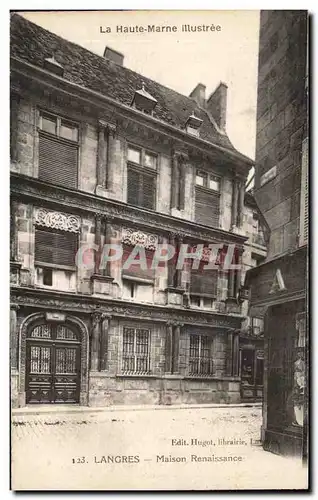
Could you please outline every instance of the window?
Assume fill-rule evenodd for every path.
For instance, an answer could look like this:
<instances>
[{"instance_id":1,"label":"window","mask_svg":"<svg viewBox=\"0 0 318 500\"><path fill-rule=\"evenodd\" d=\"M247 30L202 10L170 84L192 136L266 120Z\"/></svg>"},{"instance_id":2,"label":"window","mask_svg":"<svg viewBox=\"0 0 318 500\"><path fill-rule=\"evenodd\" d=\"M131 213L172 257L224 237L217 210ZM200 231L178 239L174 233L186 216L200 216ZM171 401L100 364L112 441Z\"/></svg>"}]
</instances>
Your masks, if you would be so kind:
<instances>
[{"instance_id":1,"label":"window","mask_svg":"<svg viewBox=\"0 0 318 500\"><path fill-rule=\"evenodd\" d=\"M123 296L122 294L123 299L136 301L141 302L153 303L153 284L144 283L132 281L124 278L123 283Z\"/></svg>"},{"instance_id":2,"label":"window","mask_svg":"<svg viewBox=\"0 0 318 500\"><path fill-rule=\"evenodd\" d=\"M150 331L146 329L134 328L124 328L123 335L123 357L122 372L126 374L146 374L150 372Z\"/></svg>"},{"instance_id":3,"label":"window","mask_svg":"<svg viewBox=\"0 0 318 500\"><path fill-rule=\"evenodd\" d=\"M190 300L191 306L198 307L202 306L201 305L201 297L199 296L195 296L191 295L190 298Z\"/></svg>"},{"instance_id":4,"label":"window","mask_svg":"<svg viewBox=\"0 0 318 500\"><path fill-rule=\"evenodd\" d=\"M52 269L45 269L44 267L43 272L43 285L48 286L52 286L53 282L52 277Z\"/></svg>"},{"instance_id":5,"label":"window","mask_svg":"<svg viewBox=\"0 0 318 500\"><path fill-rule=\"evenodd\" d=\"M154 253L154 251L150 250L145 250L146 262L145 269L142 269L142 265L139 265L138 260L142 264L143 260L138 258L138 254L134 259L136 262L131 264L127 263L127 268L122 268L122 274L123 278L128 277L134 278L133 277L137 278L141 280L148 280L151 284L155 276L155 269L151 269ZM130 256L134 248L133 246L124 245L123 249L122 264L123 267L126 261Z\"/></svg>"},{"instance_id":6,"label":"window","mask_svg":"<svg viewBox=\"0 0 318 500\"><path fill-rule=\"evenodd\" d=\"M197 171L196 174L196 185L203 186L207 186L207 174L203 172L199 171Z\"/></svg>"},{"instance_id":7,"label":"window","mask_svg":"<svg viewBox=\"0 0 318 500\"><path fill-rule=\"evenodd\" d=\"M35 229L35 260L37 264L42 263L54 265L57 267L68 267L75 268L75 259L78 246L78 235L75 233L65 233L61 231L54 231ZM46 280L50 280L47 273Z\"/></svg>"},{"instance_id":8,"label":"window","mask_svg":"<svg viewBox=\"0 0 318 500\"><path fill-rule=\"evenodd\" d=\"M220 191L220 178L212 174L209 174L205 172L198 170L196 172L196 185L199 186L205 187L212 190L216 191Z\"/></svg>"},{"instance_id":9,"label":"window","mask_svg":"<svg viewBox=\"0 0 318 500\"><path fill-rule=\"evenodd\" d=\"M264 330L264 322L263 318L259 318L253 317L252 320L252 330L254 335L260 335Z\"/></svg>"},{"instance_id":10,"label":"window","mask_svg":"<svg viewBox=\"0 0 318 500\"><path fill-rule=\"evenodd\" d=\"M158 158L155 154L129 145L127 156L128 163L127 170L127 202L130 204L150 209L155 209L157 162Z\"/></svg>"},{"instance_id":11,"label":"window","mask_svg":"<svg viewBox=\"0 0 318 500\"><path fill-rule=\"evenodd\" d=\"M190 302L191 306L196 307L198 307L202 309L212 309L213 307L213 299L209 298L202 297L193 295L190 295Z\"/></svg>"},{"instance_id":12,"label":"window","mask_svg":"<svg viewBox=\"0 0 318 500\"><path fill-rule=\"evenodd\" d=\"M196 176L195 208L195 219L198 223L214 227L219 227L220 195L220 178L212 174L198 170L197 169Z\"/></svg>"},{"instance_id":13,"label":"window","mask_svg":"<svg viewBox=\"0 0 318 500\"><path fill-rule=\"evenodd\" d=\"M208 263L208 261L203 258L200 262L198 269L191 268L190 279L190 295L197 296L205 296L211 299L212 298L216 297L217 289L218 274L218 270L210 269L205 269Z\"/></svg>"},{"instance_id":14,"label":"window","mask_svg":"<svg viewBox=\"0 0 318 500\"><path fill-rule=\"evenodd\" d=\"M138 164L141 164L141 150L136 149L132 147L129 147L128 150L128 161Z\"/></svg>"},{"instance_id":15,"label":"window","mask_svg":"<svg viewBox=\"0 0 318 500\"><path fill-rule=\"evenodd\" d=\"M204 335L190 335L190 343L189 366L189 374L203 376L212 375L211 343L211 337Z\"/></svg>"},{"instance_id":16,"label":"window","mask_svg":"<svg viewBox=\"0 0 318 500\"><path fill-rule=\"evenodd\" d=\"M79 130L77 125L73 122L46 112L41 112L39 124L39 178L44 181L62 185L71 188L77 188L78 182L78 148Z\"/></svg>"}]
</instances>

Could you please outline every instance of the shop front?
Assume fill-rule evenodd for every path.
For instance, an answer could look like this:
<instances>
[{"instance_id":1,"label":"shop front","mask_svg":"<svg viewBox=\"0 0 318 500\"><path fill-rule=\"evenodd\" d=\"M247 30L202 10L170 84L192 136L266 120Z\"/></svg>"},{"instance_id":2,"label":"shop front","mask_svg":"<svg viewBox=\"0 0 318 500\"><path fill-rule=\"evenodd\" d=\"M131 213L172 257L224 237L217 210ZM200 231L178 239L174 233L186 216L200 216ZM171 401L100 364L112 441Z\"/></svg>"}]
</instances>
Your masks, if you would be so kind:
<instances>
[{"instance_id":1,"label":"shop front","mask_svg":"<svg viewBox=\"0 0 318 500\"><path fill-rule=\"evenodd\" d=\"M252 270L247 273L246 284L250 287L251 295L251 303L250 314L252 315L261 310L265 312L264 333L264 393L262 439L264 449L280 455L307 456L308 402L307 384L308 375L308 338L306 288L306 249L302 248L293 253L262 265Z\"/></svg>"}]
</instances>

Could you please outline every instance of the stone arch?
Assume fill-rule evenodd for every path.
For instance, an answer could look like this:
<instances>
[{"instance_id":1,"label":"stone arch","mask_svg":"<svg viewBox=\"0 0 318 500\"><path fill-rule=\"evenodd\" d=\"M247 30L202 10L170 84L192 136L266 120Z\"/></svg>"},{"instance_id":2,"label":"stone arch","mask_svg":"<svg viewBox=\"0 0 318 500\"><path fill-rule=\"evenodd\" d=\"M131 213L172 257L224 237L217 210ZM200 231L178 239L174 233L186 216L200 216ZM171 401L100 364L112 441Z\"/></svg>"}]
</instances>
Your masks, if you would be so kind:
<instances>
[{"instance_id":1,"label":"stone arch","mask_svg":"<svg viewBox=\"0 0 318 500\"><path fill-rule=\"evenodd\" d=\"M46 323L47 321L45 312L39 312L37 313L32 313L24 319L20 327L19 338L19 358L18 362L19 370L19 381L18 385L19 395L19 406L25 406L26 402L26 389L25 385L26 381L26 344L29 331L39 323ZM63 323L76 328L80 335L81 349L80 391L80 405L88 405L88 376L89 370L88 366L89 346L89 334L85 323L80 319L74 316L66 314Z\"/></svg>"}]
</instances>

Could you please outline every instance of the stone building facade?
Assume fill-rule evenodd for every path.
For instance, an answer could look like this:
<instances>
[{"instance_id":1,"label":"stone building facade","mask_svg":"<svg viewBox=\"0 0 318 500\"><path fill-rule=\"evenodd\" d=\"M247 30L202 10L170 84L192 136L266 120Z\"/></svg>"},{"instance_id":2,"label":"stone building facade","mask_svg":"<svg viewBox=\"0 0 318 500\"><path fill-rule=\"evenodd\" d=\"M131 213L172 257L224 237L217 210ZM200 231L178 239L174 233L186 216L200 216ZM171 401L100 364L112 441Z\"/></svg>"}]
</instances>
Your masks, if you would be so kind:
<instances>
[{"instance_id":1,"label":"stone building facade","mask_svg":"<svg viewBox=\"0 0 318 500\"><path fill-rule=\"evenodd\" d=\"M243 277L239 271L225 271L220 264L225 250L235 244L234 262L240 266L246 238L243 233L244 187L252 161L234 149L226 134L226 85L221 83L209 99L205 99L205 86L199 83L188 98L124 67L122 55L110 49L101 57L65 40L13 13L11 20L11 244L10 253L11 287L11 343L12 407L35 403L71 403L85 405L205 403L240 401L239 353L239 333L243 318L241 303L237 299ZM158 268L124 265L136 245L151 264L159 244L171 244L179 253L182 243L194 252L198 245L220 244L219 269L204 273L200 272L203 256L198 269L177 270L172 260ZM116 244L122 248L121 258L100 266L104 244Z\"/></svg>"},{"instance_id":2,"label":"stone building facade","mask_svg":"<svg viewBox=\"0 0 318 500\"><path fill-rule=\"evenodd\" d=\"M263 396L264 354L264 320L263 315L256 314L250 317L249 304L249 300L242 301L242 313L245 318L242 323L240 334L240 366L241 388L241 401L261 401ZM244 234L248 237L242 257L242 282L244 282L246 274L249 270L261 265L265 261L267 254L267 248L269 233L269 228L256 202L252 190L245 192L244 204L243 225Z\"/></svg>"},{"instance_id":3,"label":"stone building facade","mask_svg":"<svg viewBox=\"0 0 318 500\"><path fill-rule=\"evenodd\" d=\"M263 419L262 436L265 449L280 454L307 454L307 387L306 383L307 375L306 361L308 344L307 326L307 278L308 204L308 125L307 110L308 90L307 11L262 11L260 19L259 71L258 88L256 159L254 196L270 229L270 235L267 258L264 263L247 273L247 284L251 291L251 315L263 314L265 318L265 366Z\"/></svg>"}]
</instances>

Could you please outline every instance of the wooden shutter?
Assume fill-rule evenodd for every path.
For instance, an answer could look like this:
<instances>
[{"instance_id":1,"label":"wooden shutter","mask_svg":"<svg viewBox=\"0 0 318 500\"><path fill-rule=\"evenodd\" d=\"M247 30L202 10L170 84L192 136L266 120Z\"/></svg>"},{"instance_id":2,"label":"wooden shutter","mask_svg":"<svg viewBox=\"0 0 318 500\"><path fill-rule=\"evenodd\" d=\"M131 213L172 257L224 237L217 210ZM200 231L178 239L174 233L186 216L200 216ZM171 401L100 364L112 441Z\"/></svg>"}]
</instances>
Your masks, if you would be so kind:
<instances>
[{"instance_id":1,"label":"wooden shutter","mask_svg":"<svg viewBox=\"0 0 318 500\"><path fill-rule=\"evenodd\" d=\"M209 226L215 227L219 227L219 213L220 197L219 193L215 192L210 192L201 188L196 187L195 198L195 218L196 222Z\"/></svg>"},{"instance_id":2,"label":"wooden shutter","mask_svg":"<svg viewBox=\"0 0 318 500\"><path fill-rule=\"evenodd\" d=\"M77 246L78 235L74 233L53 232L35 229L35 260L39 262L54 264L59 265L63 265L75 267L75 258L77 250Z\"/></svg>"},{"instance_id":3,"label":"wooden shutter","mask_svg":"<svg viewBox=\"0 0 318 500\"><path fill-rule=\"evenodd\" d=\"M218 270L205 270L204 267L207 263L202 261L198 270L191 269L190 288L190 294L206 295L215 297L217 293Z\"/></svg>"},{"instance_id":4,"label":"wooden shutter","mask_svg":"<svg viewBox=\"0 0 318 500\"><path fill-rule=\"evenodd\" d=\"M302 149L302 162L301 185L301 190L300 213L300 234L299 243L301 246L307 244L308 238L308 176L308 138L303 140Z\"/></svg>"},{"instance_id":5,"label":"wooden shutter","mask_svg":"<svg viewBox=\"0 0 318 500\"><path fill-rule=\"evenodd\" d=\"M142 176L142 206L145 208L154 209L155 207L154 198L155 200L155 176L154 176L150 174L143 173Z\"/></svg>"},{"instance_id":6,"label":"wooden shutter","mask_svg":"<svg viewBox=\"0 0 318 500\"><path fill-rule=\"evenodd\" d=\"M155 274L155 270L151 268L152 261L154 252L145 250L147 262L147 269L141 269L141 266L137 264L133 265L130 265L128 269L122 269L122 275L125 276L134 277L146 279L153 279ZM132 251L134 247L125 246L123 250L122 265L127 260ZM138 257L135 259L138 260Z\"/></svg>"},{"instance_id":7,"label":"wooden shutter","mask_svg":"<svg viewBox=\"0 0 318 500\"><path fill-rule=\"evenodd\" d=\"M77 188L78 184L78 146L75 144L68 143L57 138L50 137L40 133L39 136L39 178L45 181L71 188Z\"/></svg>"},{"instance_id":8,"label":"wooden shutter","mask_svg":"<svg viewBox=\"0 0 318 500\"><path fill-rule=\"evenodd\" d=\"M127 202L130 204L138 206L139 204L139 196L140 178L140 174L133 169L128 167L127 186L128 186L127 193Z\"/></svg>"}]
</instances>

